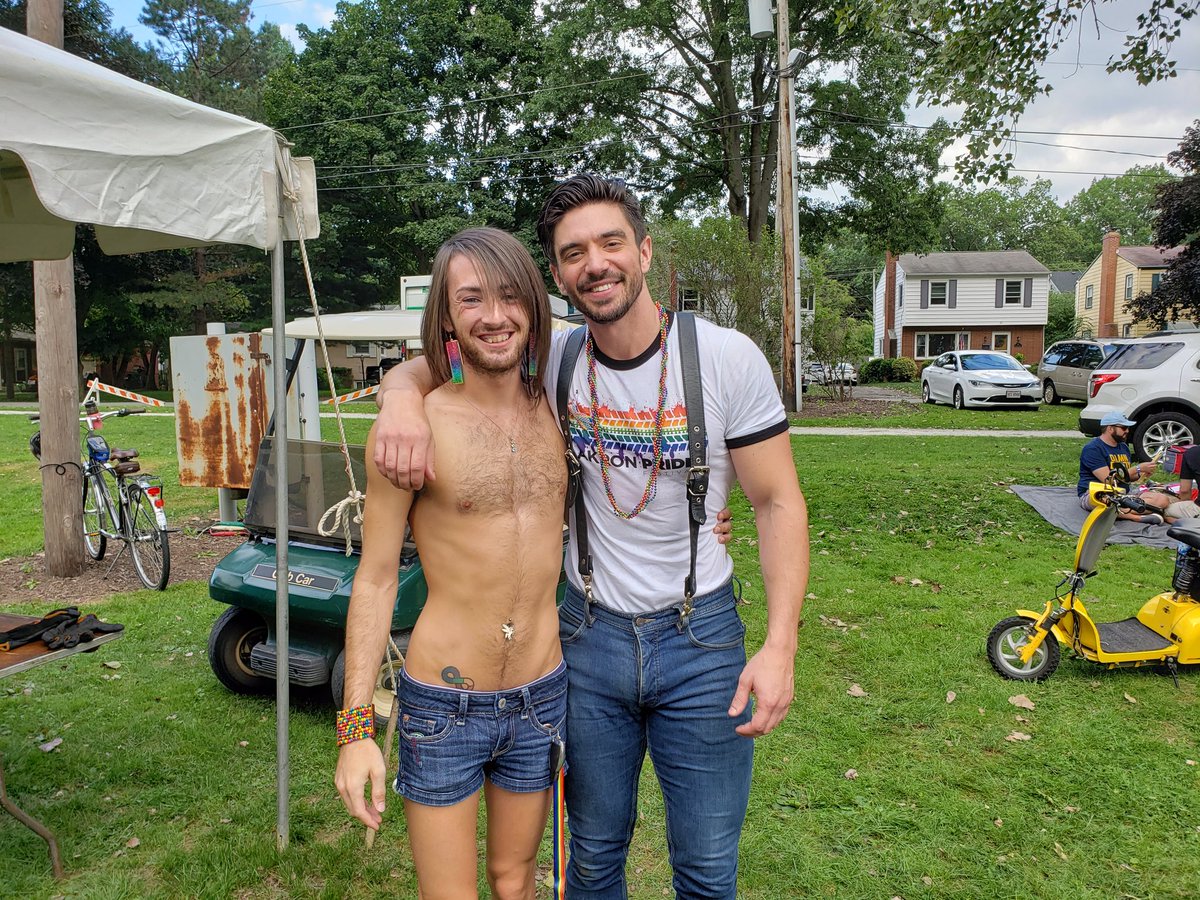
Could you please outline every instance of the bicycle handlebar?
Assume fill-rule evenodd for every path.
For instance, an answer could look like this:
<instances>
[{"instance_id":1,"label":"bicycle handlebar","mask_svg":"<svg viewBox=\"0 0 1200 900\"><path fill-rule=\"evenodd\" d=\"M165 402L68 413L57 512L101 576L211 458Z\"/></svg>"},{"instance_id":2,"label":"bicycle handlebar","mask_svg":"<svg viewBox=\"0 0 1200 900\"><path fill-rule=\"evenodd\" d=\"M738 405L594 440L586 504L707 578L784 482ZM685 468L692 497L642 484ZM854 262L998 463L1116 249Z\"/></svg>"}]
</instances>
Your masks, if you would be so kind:
<instances>
[{"instance_id":1,"label":"bicycle handlebar","mask_svg":"<svg viewBox=\"0 0 1200 900\"><path fill-rule=\"evenodd\" d=\"M119 418L147 412L144 407L142 408L124 408L101 413L92 413L77 417L79 422L85 423L92 419L97 417L103 419L115 416ZM28 421L35 422L40 421L40 414L31 414Z\"/></svg>"}]
</instances>

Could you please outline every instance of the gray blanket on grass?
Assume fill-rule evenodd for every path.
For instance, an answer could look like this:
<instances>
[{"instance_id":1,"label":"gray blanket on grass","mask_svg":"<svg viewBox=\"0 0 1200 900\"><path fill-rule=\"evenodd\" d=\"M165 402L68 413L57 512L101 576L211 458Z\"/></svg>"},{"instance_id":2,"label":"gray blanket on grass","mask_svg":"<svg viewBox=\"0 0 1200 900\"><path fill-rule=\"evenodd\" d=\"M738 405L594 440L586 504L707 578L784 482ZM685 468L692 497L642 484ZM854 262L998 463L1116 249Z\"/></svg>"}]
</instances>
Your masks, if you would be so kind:
<instances>
[{"instance_id":1,"label":"gray blanket on grass","mask_svg":"<svg viewBox=\"0 0 1200 900\"><path fill-rule=\"evenodd\" d=\"M1074 487L1049 487L1012 485L1011 491L1035 509L1047 522L1074 535L1079 535L1087 514L1079 505L1079 500ZM1159 548L1175 548L1179 542L1167 537L1167 525L1146 525L1126 520L1118 520L1114 524L1106 543L1111 544L1141 545Z\"/></svg>"}]
</instances>

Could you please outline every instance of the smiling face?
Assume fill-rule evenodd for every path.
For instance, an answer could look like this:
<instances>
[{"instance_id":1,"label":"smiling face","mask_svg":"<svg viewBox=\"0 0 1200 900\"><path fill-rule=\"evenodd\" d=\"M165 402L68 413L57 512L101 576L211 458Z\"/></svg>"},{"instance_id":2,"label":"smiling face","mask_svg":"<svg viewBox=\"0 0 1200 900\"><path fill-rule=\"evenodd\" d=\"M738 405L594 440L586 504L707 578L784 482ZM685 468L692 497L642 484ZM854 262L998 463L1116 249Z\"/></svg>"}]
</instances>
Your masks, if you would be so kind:
<instances>
[{"instance_id":1,"label":"smiling face","mask_svg":"<svg viewBox=\"0 0 1200 900\"><path fill-rule=\"evenodd\" d=\"M644 277L649 268L652 256L651 242L648 236L639 243L631 225L618 204L605 202L585 204L569 211L555 225L553 234L554 262L551 267L556 284L590 322L603 324L619 321L645 290Z\"/></svg>"},{"instance_id":2,"label":"smiling face","mask_svg":"<svg viewBox=\"0 0 1200 900\"><path fill-rule=\"evenodd\" d=\"M496 285L490 287L480 275L474 262L464 254L455 254L450 260L447 269L448 315L441 325L456 336L465 361L473 369L481 373L500 375L516 369L529 342L529 321L523 304L512 286Z\"/></svg>"}]
</instances>

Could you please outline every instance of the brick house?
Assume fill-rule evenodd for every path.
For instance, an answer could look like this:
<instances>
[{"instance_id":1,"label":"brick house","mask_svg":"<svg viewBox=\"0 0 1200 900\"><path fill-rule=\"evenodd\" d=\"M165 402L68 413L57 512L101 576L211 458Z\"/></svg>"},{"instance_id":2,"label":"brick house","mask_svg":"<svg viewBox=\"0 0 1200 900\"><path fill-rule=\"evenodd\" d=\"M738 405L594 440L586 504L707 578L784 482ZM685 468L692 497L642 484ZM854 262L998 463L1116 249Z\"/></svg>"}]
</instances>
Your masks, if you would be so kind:
<instances>
[{"instance_id":1,"label":"brick house","mask_svg":"<svg viewBox=\"0 0 1200 900\"><path fill-rule=\"evenodd\" d=\"M874 354L885 358L906 357L922 362L954 349L994 349L1020 355L1026 363L1038 363L1043 352L1051 272L1026 251L964 252L887 255L884 275L874 290Z\"/></svg>"},{"instance_id":2,"label":"brick house","mask_svg":"<svg viewBox=\"0 0 1200 900\"><path fill-rule=\"evenodd\" d=\"M1142 293L1154 290L1168 265L1183 250L1182 246L1166 249L1150 246L1121 247L1119 232L1111 231L1104 235L1101 253L1080 278L1075 291L1075 312L1081 323L1081 334L1097 337L1135 337L1155 330L1150 324L1132 322L1127 302Z\"/></svg>"}]
</instances>

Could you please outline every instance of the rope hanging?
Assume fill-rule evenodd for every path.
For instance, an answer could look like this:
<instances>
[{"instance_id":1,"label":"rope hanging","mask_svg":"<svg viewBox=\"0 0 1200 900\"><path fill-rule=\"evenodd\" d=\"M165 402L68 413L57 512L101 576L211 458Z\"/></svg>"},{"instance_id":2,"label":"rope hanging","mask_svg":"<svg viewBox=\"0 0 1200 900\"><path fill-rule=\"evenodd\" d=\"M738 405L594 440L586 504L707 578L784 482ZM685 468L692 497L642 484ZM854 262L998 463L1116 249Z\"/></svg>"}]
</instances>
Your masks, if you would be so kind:
<instances>
[{"instance_id":1,"label":"rope hanging","mask_svg":"<svg viewBox=\"0 0 1200 900\"><path fill-rule=\"evenodd\" d=\"M307 289L316 325L327 380L332 396L339 437L339 445L349 485L348 496L327 510L319 521L318 532L327 537L334 535L340 525L345 538L345 555L349 557L353 553L351 523L362 524L362 505L366 495L358 490L352 467L337 391L330 362L306 248L303 206L295 186L289 156L285 157L284 149L276 145L277 164L283 177L282 193L290 205L295 217L298 241ZM326 530L326 522L332 513L334 523ZM352 517L348 512L351 506L355 509Z\"/></svg>"}]
</instances>

